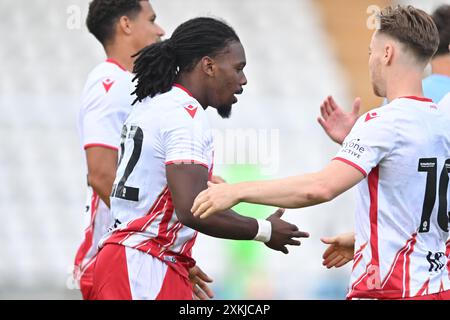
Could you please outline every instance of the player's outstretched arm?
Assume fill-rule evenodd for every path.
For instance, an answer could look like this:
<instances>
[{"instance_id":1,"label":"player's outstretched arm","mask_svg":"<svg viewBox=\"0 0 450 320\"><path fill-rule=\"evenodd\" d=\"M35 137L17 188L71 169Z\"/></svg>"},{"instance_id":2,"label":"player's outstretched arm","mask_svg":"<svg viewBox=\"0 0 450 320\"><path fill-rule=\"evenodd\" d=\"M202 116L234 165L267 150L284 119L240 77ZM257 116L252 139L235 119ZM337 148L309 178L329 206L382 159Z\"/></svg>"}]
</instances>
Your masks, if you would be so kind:
<instances>
[{"instance_id":1,"label":"player's outstretched arm","mask_svg":"<svg viewBox=\"0 0 450 320\"><path fill-rule=\"evenodd\" d=\"M253 182L247 182L235 184L208 184L209 188L198 195L191 210L196 217L205 218L215 213L223 211L228 209L240 202L245 202L268 205L286 208L298 208L310 206L329 201L358 183L364 178L363 174L352 166L340 161L333 160L327 167L320 172L316 173L276 180Z\"/></svg>"},{"instance_id":2,"label":"player's outstretched arm","mask_svg":"<svg viewBox=\"0 0 450 320\"><path fill-rule=\"evenodd\" d=\"M333 267L339 268L353 260L354 254L354 250L355 236L354 232L350 232L331 237L325 237L321 238L322 242L329 245L325 251L323 255L323 265L329 269Z\"/></svg>"},{"instance_id":3,"label":"player's outstretched arm","mask_svg":"<svg viewBox=\"0 0 450 320\"><path fill-rule=\"evenodd\" d=\"M352 128L357 120L359 116L361 102L360 98L356 98L353 104L352 111L346 114L341 107L337 105L335 101L332 96L328 96L323 102L320 107L321 117L318 118L318 121L328 136L335 142L339 144L342 144L346 137L350 132Z\"/></svg>"},{"instance_id":4,"label":"player's outstretched arm","mask_svg":"<svg viewBox=\"0 0 450 320\"><path fill-rule=\"evenodd\" d=\"M207 188L208 172L206 168L200 165L190 164L172 164L166 166L166 173L168 184L174 204L176 213L178 218L181 223L191 228L207 235L219 238L239 240L258 240L263 242L270 248L284 253L288 253L287 245L300 246L300 241L295 238L309 237L308 233L299 231L296 226L281 219L284 210L279 210L265 220L258 221L255 219L242 216L230 210L218 213L214 216L208 219L201 219L194 217L190 210L193 204L195 197L203 190Z\"/></svg>"}]
</instances>

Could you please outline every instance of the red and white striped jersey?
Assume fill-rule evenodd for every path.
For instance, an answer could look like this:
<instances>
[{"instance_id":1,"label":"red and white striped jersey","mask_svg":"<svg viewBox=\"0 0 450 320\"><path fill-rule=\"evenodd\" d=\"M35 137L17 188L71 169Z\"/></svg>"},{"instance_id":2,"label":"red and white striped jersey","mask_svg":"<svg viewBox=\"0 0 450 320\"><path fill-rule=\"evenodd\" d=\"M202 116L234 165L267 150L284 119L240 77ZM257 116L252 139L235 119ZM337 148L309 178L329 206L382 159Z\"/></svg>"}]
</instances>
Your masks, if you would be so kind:
<instances>
[{"instance_id":1,"label":"red and white striped jersey","mask_svg":"<svg viewBox=\"0 0 450 320\"><path fill-rule=\"evenodd\" d=\"M131 109L132 99L131 92L133 92L132 81L133 75L113 60L109 59L95 67L89 75L82 94L81 105L78 116L78 129L83 149L98 146L118 150L119 146L122 127ZM76 255L75 262L75 275L78 280L85 270L94 262L98 249L98 243L103 235L107 232L112 222L109 209L89 185L88 187L85 218L85 233L83 241Z\"/></svg>"},{"instance_id":2,"label":"red and white striped jersey","mask_svg":"<svg viewBox=\"0 0 450 320\"><path fill-rule=\"evenodd\" d=\"M355 227L356 238L354 259L348 298L370 298L393 299L420 296L450 290L449 272L447 267L446 242L448 238L449 212L448 202L450 198L448 187L450 167L450 119L429 99L410 97L404 97L395 100L388 104L365 114L358 120L335 159L342 161L361 171L367 177L357 187L357 197Z\"/></svg>"},{"instance_id":3,"label":"red and white striped jersey","mask_svg":"<svg viewBox=\"0 0 450 320\"><path fill-rule=\"evenodd\" d=\"M212 173L213 153L213 139L206 113L197 100L183 87L175 85L170 91L145 100L134 107L123 128L119 164L111 198L111 212L116 224L101 242L101 246L108 244L117 244L143 251L165 262L183 276L188 277L188 269L196 264L191 256L191 250L197 236L197 232L181 224L177 217L170 192L167 185L166 172L166 164L186 163L203 165Z\"/></svg>"},{"instance_id":4,"label":"red and white striped jersey","mask_svg":"<svg viewBox=\"0 0 450 320\"><path fill-rule=\"evenodd\" d=\"M439 103L438 107L447 115L450 117L450 91ZM447 250L446 254L448 259L447 266L450 274L450 240L448 240L447 243Z\"/></svg>"}]
</instances>

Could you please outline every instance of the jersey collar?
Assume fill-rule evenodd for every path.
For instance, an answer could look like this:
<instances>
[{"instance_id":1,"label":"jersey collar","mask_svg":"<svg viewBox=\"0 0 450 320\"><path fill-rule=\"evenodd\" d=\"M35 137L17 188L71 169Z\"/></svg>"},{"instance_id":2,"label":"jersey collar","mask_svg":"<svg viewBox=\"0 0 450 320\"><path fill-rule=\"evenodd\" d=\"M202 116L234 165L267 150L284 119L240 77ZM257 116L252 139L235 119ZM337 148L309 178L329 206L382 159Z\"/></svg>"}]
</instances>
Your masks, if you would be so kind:
<instances>
[{"instance_id":1,"label":"jersey collar","mask_svg":"<svg viewBox=\"0 0 450 320\"><path fill-rule=\"evenodd\" d=\"M106 61L106 62L114 64L124 71L127 71L122 65L115 60L110 58L109 57Z\"/></svg>"},{"instance_id":2,"label":"jersey collar","mask_svg":"<svg viewBox=\"0 0 450 320\"><path fill-rule=\"evenodd\" d=\"M411 96L402 96L404 97L399 97L399 99L404 98L404 99L408 99L417 100L423 102L431 102L432 104L433 100L428 98L423 97Z\"/></svg>"},{"instance_id":3,"label":"jersey collar","mask_svg":"<svg viewBox=\"0 0 450 320\"><path fill-rule=\"evenodd\" d=\"M173 86L178 88L186 92L189 96L193 97L193 96L189 90L183 86L179 84L175 83Z\"/></svg>"}]
</instances>

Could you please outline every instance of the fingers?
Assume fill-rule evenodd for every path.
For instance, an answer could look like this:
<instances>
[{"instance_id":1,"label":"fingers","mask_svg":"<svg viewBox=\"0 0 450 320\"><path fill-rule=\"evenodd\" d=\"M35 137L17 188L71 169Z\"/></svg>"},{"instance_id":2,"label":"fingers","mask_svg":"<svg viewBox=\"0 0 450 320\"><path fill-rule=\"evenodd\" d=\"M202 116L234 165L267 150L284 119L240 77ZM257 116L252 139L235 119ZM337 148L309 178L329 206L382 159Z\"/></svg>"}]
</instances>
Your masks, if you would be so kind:
<instances>
[{"instance_id":1,"label":"fingers","mask_svg":"<svg viewBox=\"0 0 450 320\"><path fill-rule=\"evenodd\" d=\"M289 239L287 242L288 245L299 246L301 245L301 242L299 240Z\"/></svg>"},{"instance_id":2,"label":"fingers","mask_svg":"<svg viewBox=\"0 0 450 320\"><path fill-rule=\"evenodd\" d=\"M199 193L194 201L193 205L191 209L191 212L194 213L198 210L199 206L203 203L206 197L207 191L208 190L205 190ZM195 214L194 215L195 217Z\"/></svg>"},{"instance_id":3,"label":"fingers","mask_svg":"<svg viewBox=\"0 0 450 320\"><path fill-rule=\"evenodd\" d=\"M281 218L285 212L285 209L283 208L279 208L273 215L277 216L275 217Z\"/></svg>"},{"instance_id":4,"label":"fingers","mask_svg":"<svg viewBox=\"0 0 450 320\"><path fill-rule=\"evenodd\" d=\"M358 96L353 103L352 113L356 116L358 116L360 112L361 104L361 100Z\"/></svg>"},{"instance_id":5,"label":"fingers","mask_svg":"<svg viewBox=\"0 0 450 320\"><path fill-rule=\"evenodd\" d=\"M310 236L311 235L307 232L299 231L295 231L292 233L292 237L301 238L309 238Z\"/></svg>"},{"instance_id":6,"label":"fingers","mask_svg":"<svg viewBox=\"0 0 450 320\"><path fill-rule=\"evenodd\" d=\"M343 266L349 262L353 260L351 259L349 259L344 257L340 262L335 265L336 268L342 267Z\"/></svg>"},{"instance_id":7,"label":"fingers","mask_svg":"<svg viewBox=\"0 0 450 320\"><path fill-rule=\"evenodd\" d=\"M289 252L286 246L282 246L280 250L282 252L285 254L288 254Z\"/></svg>"},{"instance_id":8,"label":"fingers","mask_svg":"<svg viewBox=\"0 0 450 320\"><path fill-rule=\"evenodd\" d=\"M195 296L197 300L207 300L207 295L196 285L194 285L193 290L194 296Z\"/></svg>"},{"instance_id":9,"label":"fingers","mask_svg":"<svg viewBox=\"0 0 450 320\"><path fill-rule=\"evenodd\" d=\"M201 219L205 219L207 218L216 212L218 211L211 205L205 212L204 210L204 213L199 214L199 218Z\"/></svg>"},{"instance_id":10,"label":"fingers","mask_svg":"<svg viewBox=\"0 0 450 320\"><path fill-rule=\"evenodd\" d=\"M202 203L198 206L198 207L193 213L195 217L199 217L200 216L201 218L205 218L205 214L212 206L212 202L210 201L206 201Z\"/></svg>"},{"instance_id":11,"label":"fingers","mask_svg":"<svg viewBox=\"0 0 450 320\"><path fill-rule=\"evenodd\" d=\"M323 102L320 107L321 116L322 116L325 121L328 119L328 114L326 110L325 103L326 102Z\"/></svg>"},{"instance_id":12,"label":"fingers","mask_svg":"<svg viewBox=\"0 0 450 320\"><path fill-rule=\"evenodd\" d=\"M331 252L330 253L324 260L324 264L328 264L334 259L339 256L342 257L342 255L340 255L338 251L335 250Z\"/></svg>"},{"instance_id":13,"label":"fingers","mask_svg":"<svg viewBox=\"0 0 450 320\"><path fill-rule=\"evenodd\" d=\"M336 251L336 247L334 245L330 245L325 251L322 256L322 257L324 260L328 259L328 258L332 253Z\"/></svg>"},{"instance_id":14,"label":"fingers","mask_svg":"<svg viewBox=\"0 0 450 320\"><path fill-rule=\"evenodd\" d=\"M215 185L216 184L210 181L208 181L207 184L208 188L209 188Z\"/></svg>"},{"instance_id":15,"label":"fingers","mask_svg":"<svg viewBox=\"0 0 450 320\"><path fill-rule=\"evenodd\" d=\"M226 183L226 182L223 178L219 176L214 176L214 174L211 178L211 182L215 184Z\"/></svg>"},{"instance_id":16,"label":"fingers","mask_svg":"<svg viewBox=\"0 0 450 320\"><path fill-rule=\"evenodd\" d=\"M194 297L199 300L206 300L209 296L209 298L213 298L214 295L212 291L209 287L207 283L208 282L212 282L213 280L201 270L201 268L197 266L196 266L190 269L190 281L193 285L193 289Z\"/></svg>"},{"instance_id":17,"label":"fingers","mask_svg":"<svg viewBox=\"0 0 450 320\"><path fill-rule=\"evenodd\" d=\"M214 293L213 292L205 282L199 282L198 285L201 289L206 295L208 297L212 299L214 297Z\"/></svg>"},{"instance_id":18,"label":"fingers","mask_svg":"<svg viewBox=\"0 0 450 320\"><path fill-rule=\"evenodd\" d=\"M336 244L337 240L336 242L336 237L323 237L319 239L325 244Z\"/></svg>"},{"instance_id":19,"label":"fingers","mask_svg":"<svg viewBox=\"0 0 450 320\"><path fill-rule=\"evenodd\" d=\"M333 111L337 109L341 109L340 108L337 104L332 96L329 96L328 98L328 102L330 106L330 109Z\"/></svg>"},{"instance_id":20,"label":"fingers","mask_svg":"<svg viewBox=\"0 0 450 320\"><path fill-rule=\"evenodd\" d=\"M325 132L327 132L328 128L325 120L319 117L320 118L317 118L318 123L319 123Z\"/></svg>"},{"instance_id":21,"label":"fingers","mask_svg":"<svg viewBox=\"0 0 450 320\"><path fill-rule=\"evenodd\" d=\"M326 267L329 268L335 267L337 264L341 263L344 258L345 261L345 257L339 255L337 256L333 259L327 263L326 262Z\"/></svg>"},{"instance_id":22,"label":"fingers","mask_svg":"<svg viewBox=\"0 0 450 320\"><path fill-rule=\"evenodd\" d=\"M324 104L325 110L328 115L328 116L336 109L333 105L334 101L332 97L330 96L325 100Z\"/></svg>"},{"instance_id":23,"label":"fingers","mask_svg":"<svg viewBox=\"0 0 450 320\"><path fill-rule=\"evenodd\" d=\"M197 273L196 276L197 276L199 280L204 281L209 283L213 282L213 279L212 279L198 267L197 269Z\"/></svg>"}]
</instances>

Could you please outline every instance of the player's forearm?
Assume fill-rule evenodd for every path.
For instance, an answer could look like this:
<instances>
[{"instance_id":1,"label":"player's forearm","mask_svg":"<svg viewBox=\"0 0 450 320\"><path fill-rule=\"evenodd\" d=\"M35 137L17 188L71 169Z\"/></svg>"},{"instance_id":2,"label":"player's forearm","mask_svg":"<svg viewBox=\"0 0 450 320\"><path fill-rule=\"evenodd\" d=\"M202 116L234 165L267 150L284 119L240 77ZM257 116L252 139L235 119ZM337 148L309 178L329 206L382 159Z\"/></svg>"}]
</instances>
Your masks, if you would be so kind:
<instances>
[{"instance_id":1,"label":"player's forearm","mask_svg":"<svg viewBox=\"0 0 450 320\"><path fill-rule=\"evenodd\" d=\"M194 218L190 212L185 214L181 222L185 225L195 230L213 237L226 239L241 240L250 240L254 239L258 231L258 224L256 219L242 216L230 210L216 214L206 219Z\"/></svg>"},{"instance_id":2,"label":"player's forearm","mask_svg":"<svg viewBox=\"0 0 450 320\"><path fill-rule=\"evenodd\" d=\"M90 175L88 179L89 183L92 187L94 191L107 206L110 207L110 196L114 180L114 176L104 175Z\"/></svg>"},{"instance_id":3,"label":"player's forearm","mask_svg":"<svg viewBox=\"0 0 450 320\"><path fill-rule=\"evenodd\" d=\"M301 176L269 181L240 183L233 186L236 196L240 202L244 202L255 203L286 208L298 208L315 205L321 203L331 200L334 196L329 189L327 184L320 174L315 173Z\"/></svg>"}]
</instances>

